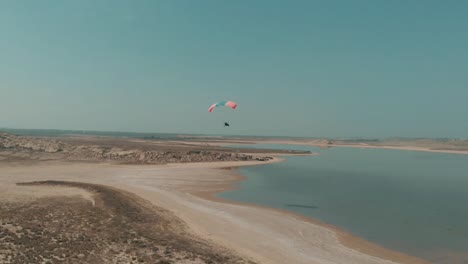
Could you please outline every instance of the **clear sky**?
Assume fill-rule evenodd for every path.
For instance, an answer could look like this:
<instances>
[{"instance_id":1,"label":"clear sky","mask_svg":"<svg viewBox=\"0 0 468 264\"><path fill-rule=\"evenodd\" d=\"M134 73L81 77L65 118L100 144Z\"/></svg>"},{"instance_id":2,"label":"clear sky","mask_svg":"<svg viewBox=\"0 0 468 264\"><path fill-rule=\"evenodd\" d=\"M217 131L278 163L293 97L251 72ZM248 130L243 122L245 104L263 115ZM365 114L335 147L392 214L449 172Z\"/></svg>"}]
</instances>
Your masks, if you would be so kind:
<instances>
[{"instance_id":1,"label":"clear sky","mask_svg":"<svg viewBox=\"0 0 468 264\"><path fill-rule=\"evenodd\" d=\"M0 127L191 133L304 136L321 137L386 137L397 136L420 137L468 137L468 1L395 1L379 0L357 1L308 1L239 0L235 1L204 0L128 1L113 0L47 1L0 1ZM220 109L211 114L206 111L213 102L228 99L240 104L237 110ZM222 128L224 120L232 123L230 128Z\"/></svg>"}]
</instances>

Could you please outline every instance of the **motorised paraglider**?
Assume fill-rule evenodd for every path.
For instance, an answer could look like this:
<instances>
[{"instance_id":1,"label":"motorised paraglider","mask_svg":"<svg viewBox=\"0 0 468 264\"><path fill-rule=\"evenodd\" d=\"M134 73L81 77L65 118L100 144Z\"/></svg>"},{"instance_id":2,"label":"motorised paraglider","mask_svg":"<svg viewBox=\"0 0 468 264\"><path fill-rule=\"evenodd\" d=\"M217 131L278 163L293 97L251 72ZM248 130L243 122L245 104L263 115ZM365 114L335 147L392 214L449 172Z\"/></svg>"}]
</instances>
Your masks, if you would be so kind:
<instances>
[{"instance_id":1,"label":"motorised paraglider","mask_svg":"<svg viewBox=\"0 0 468 264\"><path fill-rule=\"evenodd\" d=\"M217 103L216 103L210 106L208 110L208 112L213 112L214 109L220 106L224 106L229 107L232 109L236 109L238 104L232 101L222 101ZM230 126L228 122L225 122L224 125L224 127L228 127Z\"/></svg>"}]
</instances>

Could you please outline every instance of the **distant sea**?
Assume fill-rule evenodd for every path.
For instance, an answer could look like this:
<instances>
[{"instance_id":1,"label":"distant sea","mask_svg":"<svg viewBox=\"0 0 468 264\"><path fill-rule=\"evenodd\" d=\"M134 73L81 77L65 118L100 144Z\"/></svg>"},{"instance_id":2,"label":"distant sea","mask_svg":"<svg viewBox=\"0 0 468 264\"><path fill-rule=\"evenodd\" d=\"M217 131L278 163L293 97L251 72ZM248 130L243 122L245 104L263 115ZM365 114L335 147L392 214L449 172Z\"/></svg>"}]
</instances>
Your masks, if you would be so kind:
<instances>
[{"instance_id":1,"label":"distant sea","mask_svg":"<svg viewBox=\"0 0 468 264\"><path fill-rule=\"evenodd\" d=\"M139 138L162 140L194 140L206 138L221 138L234 139L253 138L264 139L273 138L290 139L294 137L278 136L263 136L241 135L220 135L200 134L178 133L156 133L134 132L99 131L73 130L44 129L22 129L0 128L0 132L4 132L22 136L34 136L53 137L75 135L103 136L116 137Z\"/></svg>"},{"instance_id":2,"label":"distant sea","mask_svg":"<svg viewBox=\"0 0 468 264\"><path fill-rule=\"evenodd\" d=\"M161 139L178 139L179 134L163 133L150 133L128 132L97 131L73 130L40 129L18 129L4 128L0 128L0 131L17 135L24 136L40 136L51 137L73 135L85 135L98 136L121 137L138 138Z\"/></svg>"},{"instance_id":3,"label":"distant sea","mask_svg":"<svg viewBox=\"0 0 468 264\"><path fill-rule=\"evenodd\" d=\"M248 178L240 184L240 188L222 193L218 196L237 201L262 205L284 209L337 226L358 236L388 248L426 259L434 263L449 264L468 264L468 155L463 155L380 149L341 148L337 147L323 150L304 146L278 145L256 145L260 148L295 149L320 152L320 156L308 156L288 157L286 162L242 168L240 172Z\"/></svg>"}]
</instances>

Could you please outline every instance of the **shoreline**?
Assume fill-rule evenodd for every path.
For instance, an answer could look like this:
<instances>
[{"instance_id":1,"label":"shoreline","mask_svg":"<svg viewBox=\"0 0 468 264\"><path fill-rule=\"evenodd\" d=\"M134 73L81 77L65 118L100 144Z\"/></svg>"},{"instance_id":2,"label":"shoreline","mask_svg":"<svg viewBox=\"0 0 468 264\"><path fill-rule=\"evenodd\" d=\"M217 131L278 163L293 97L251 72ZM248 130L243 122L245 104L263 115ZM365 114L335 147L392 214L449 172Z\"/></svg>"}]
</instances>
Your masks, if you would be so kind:
<instances>
[{"instance_id":1,"label":"shoreline","mask_svg":"<svg viewBox=\"0 0 468 264\"><path fill-rule=\"evenodd\" d=\"M303 215L284 209L276 208L252 203L240 202L220 197L217 195L226 191L238 189L237 184L248 179L248 177L243 175L239 172L239 168L250 166L264 165L262 163L258 164L254 164L225 167L217 168L220 170L229 170L236 178L230 183L226 183L226 186L220 190L204 191L189 191L188 193L200 198L219 203L243 206L254 208L264 209L286 215L294 218L297 220L302 221L323 227L333 232L341 244L348 248L370 256L403 264L430 264L429 261L394 250L386 248L382 246L355 235L337 226L325 223L317 219ZM274 157L275 159L268 163L272 163L285 162L283 158Z\"/></svg>"},{"instance_id":2,"label":"shoreline","mask_svg":"<svg viewBox=\"0 0 468 264\"><path fill-rule=\"evenodd\" d=\"M340 229L285 210L245 203L238 203L220 198L214 195L230 188L236 188L239 182L246 179L235 169L243 166L265 165L270 163L281 162L283 158L275 156L273 160L265 162L257 161L242 161L153 165L123 165L96 163L41 162L27 166L7 165L1 169L5 177L0 177L7 190L9 184L24 181L52 180L73 181L105 185L133 193L155 205L171 211L188 226L191 233L222 248L226 248L258 263L297 263L312 264L353 263L360 264L429 263L413 257L381 248L361 239L340 231Z\"/></svg>"}]
</instances>

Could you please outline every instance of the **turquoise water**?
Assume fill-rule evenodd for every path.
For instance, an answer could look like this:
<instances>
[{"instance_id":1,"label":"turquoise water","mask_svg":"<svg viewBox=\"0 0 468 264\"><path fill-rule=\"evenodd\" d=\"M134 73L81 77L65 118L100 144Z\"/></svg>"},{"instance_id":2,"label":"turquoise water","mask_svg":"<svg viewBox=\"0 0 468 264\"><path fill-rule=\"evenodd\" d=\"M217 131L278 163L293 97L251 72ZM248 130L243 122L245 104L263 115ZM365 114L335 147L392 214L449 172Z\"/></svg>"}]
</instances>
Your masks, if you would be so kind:
<instances>
[{"instance_id":1,"label":"turquoise water","mask_svg":"<svg viewBox=\"0 0 468 264\"><path fill-rule=\"evenodd\" d=\"M335 148L324 150L302 146L258 145L262 148L289 148L320 152L320 156L289 157L286 162L266 165L242 168L241 173L247 176L248 180L240 183L240 189L221 193L221 197L243 202L254 203L288 210L338 226L356 235L386 247L427 259L435 263L468 263L468 156L460 155L377 149Z\"/></svg>"}]
</instances>

